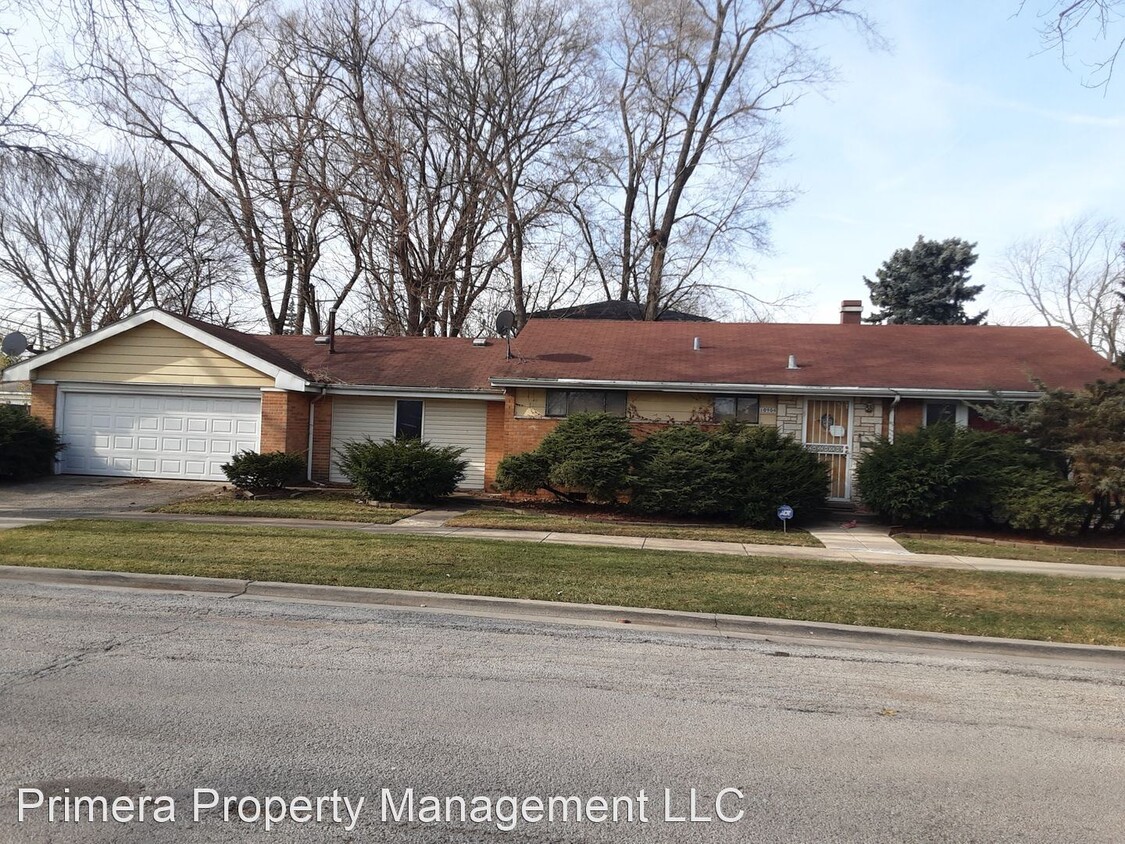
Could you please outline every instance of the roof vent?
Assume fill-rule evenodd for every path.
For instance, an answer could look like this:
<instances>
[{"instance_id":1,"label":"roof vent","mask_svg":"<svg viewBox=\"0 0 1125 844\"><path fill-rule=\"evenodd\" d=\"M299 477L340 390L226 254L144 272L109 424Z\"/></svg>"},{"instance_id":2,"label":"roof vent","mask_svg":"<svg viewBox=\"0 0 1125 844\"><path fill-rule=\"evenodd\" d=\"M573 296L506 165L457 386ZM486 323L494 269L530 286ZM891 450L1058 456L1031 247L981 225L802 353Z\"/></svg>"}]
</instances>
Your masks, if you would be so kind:
<instances>
[{"instance_id":1,"label":"roof vent","mask_svg":"<svg viewBox=\"0 0 1125 844\"><path fill-rule=\"evenodd\" d=\"M800 368L798 364L796 355L792 354L788 356L788 362L787 369L792 370L796 370Z\"/></svg>"},{"instance_id":2,"label":"roof vent","mask_svg":"<svg viewBox=\"0 0 1125 844\"><path fill-rule=\"evenodd\" d=\"M475 347L482 347L489 345L488 339L481 337L472 339L472 345Z\"/></svg>"},{"instance_id":3,"label":"roof vent","mask_svg":"<svg viewBox=\"0 0 1125 844\"><path fill-rule=\"evenodd\" d=\"M329 345L330 341L330 337L327 335L319 336L314 338L314 344L319 345Z\"/></svg>"},{"instance_id":4,"label":"roof vent","mask_svg":"<svg viewBox=\"0 0 1125 844\"><path fill-rule=\"evenodd\" d=\"M698 337L694 337L693 344L693 351L700 351L702 347L701 342L701 338L697 336Z\"/></svg>"}]
</instances>

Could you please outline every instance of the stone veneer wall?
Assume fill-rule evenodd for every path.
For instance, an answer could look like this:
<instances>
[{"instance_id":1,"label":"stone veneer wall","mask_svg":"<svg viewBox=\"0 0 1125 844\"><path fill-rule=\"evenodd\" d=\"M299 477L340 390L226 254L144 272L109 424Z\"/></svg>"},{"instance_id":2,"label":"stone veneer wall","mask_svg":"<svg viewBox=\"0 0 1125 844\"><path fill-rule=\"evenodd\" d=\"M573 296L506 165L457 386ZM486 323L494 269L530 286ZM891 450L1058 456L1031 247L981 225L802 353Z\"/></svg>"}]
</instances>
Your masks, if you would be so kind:
<instances>
[{"instance_id":1,"label":"stone veneer wall","mask_svg":"<svg viewBox=\"0 0 1125 844\"><path fill-rule=\"evenodd\" d=\"M804 426L805 398L800 396L783 396L777 396L777 406L776 423L781 432L789 435L799 442L803 442L804 436Z\"/></svg>"}]
</instances>

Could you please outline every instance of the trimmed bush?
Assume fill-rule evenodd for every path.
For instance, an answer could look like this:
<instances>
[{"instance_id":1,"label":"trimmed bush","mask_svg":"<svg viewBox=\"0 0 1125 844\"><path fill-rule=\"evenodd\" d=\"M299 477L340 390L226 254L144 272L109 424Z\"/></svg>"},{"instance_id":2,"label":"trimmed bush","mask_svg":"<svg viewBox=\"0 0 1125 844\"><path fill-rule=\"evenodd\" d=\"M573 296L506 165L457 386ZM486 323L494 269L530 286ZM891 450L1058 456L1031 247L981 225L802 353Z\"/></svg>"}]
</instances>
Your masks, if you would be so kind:
<instances>
[{"instance_id":1,"label":"trimmed bush","mask_svg":"<svg viewBox=\"0 0 1125 844\"><path fill-rule=\"evenodd\" d=\"M287 484L300 479L305 469L305 458L302 454L278 451L263 453L247 450L234 455L229 462L222 465L221 469L232 484L238 488L248 490L265 490L282 488Z\"/></svg>"},{"instance_id":2,"label":"trimmed bush","mask_svg":"<svg viewBox=\"0 0 1125 844\"><path fill-rule=\"evenodd\" d=\"M464 478L467 461L461 459L464 449L449 447L437 447L423 441L414 439L387 439L380 442L366 438L346 443L337 452L339 469L367 499L380 501L429 502L450 495Z\"/></svg>"},{"instance_id":3,"label":"trimmed bush","mask_svg":"<svg viewBox=\"0 0 1125 844\"><path fill-rule=\"evenodd\" d=\"M549 466L545 457L536 452L525 452L504 457L498 464L495 482L496 488L502 491L534 493L549 486L548 474Z\"/></svg>"},{"instance_id":4,"label":"trimmed bush","mask_svg":"<svg viewBox=\"0 0 1125 844\"><path fill-rule=\"evenodd\" d=\"M639 449L624 418L602 413L579 413L566 418L542 440L535 453L546 461L548 488L563 489L584 492L592 502L614 502L620 493L629 486L631 470Z\"/></svg>"},{"instance_id":5,"label":"trimmed bush","mask_svg":"<svg viewBox=\"0 0 1125 844\"><path fill-rule=\"evenodd\" d=\"M726 425L720 436L732 438L731 469L735 479L731 497L730 514L734 520L756 527L776 527L778 523L776 512L779 505L788 504L794 508L796 522L811 515L825 504L829 487L828 467L793 438L772 427Z\"/></svg>"},{"instance_id":6,"label":"trimmed bush","mask_svg":"<svg viewBox=\"0 0 1125 844\"><path fill-rule=\"evenodd\" d=\"M1030 473L1000 496L993 513L994 519L1005 522L1013 529L1055 536L1068 536L1080 533L1089 503L1070 482L1049 471L1038 471Z\"/></svg>"},{"instance_id":7,"label":"trimmed bush","mask_svg":"<svg viewBox=\"0 0 1125 844\"><path fill-rule=\"evenodd\" d=\"M644 443L645 460L637 472L633 487L631 505L642 512L694 517L729 516L732 508L736 479L733 467L733 437L710 434L694 426L685 425L666 428L652 435Z\"/></svg>"},{"instance_id":8,"label":"trimmed bush","mask_svg":"<svg viewBox=\"0 0 1125 844\"><path fill-rule=\"evenodd\" d=\"M0 404L0 479L16 481L52 474L54 458L64 447L57 433L36 417L30 415L26 408L16 405Z\"/></svg>"},{"instance_id":9,"label":"trimmed bush","mask_svg":"<svg viewBox=\"0 0 1125 844\"><path fill-rule=\"evenodd\" d=\"M945 423L898 436L894 442L878 440L857 468L857 483L862 500L883 518L908 525L958 527L984 524L1003 525L1058 534L1070 532L1080 511L1081 497L1024 441L1012 434L970 430Z\"/></svg>"}]
</instances>

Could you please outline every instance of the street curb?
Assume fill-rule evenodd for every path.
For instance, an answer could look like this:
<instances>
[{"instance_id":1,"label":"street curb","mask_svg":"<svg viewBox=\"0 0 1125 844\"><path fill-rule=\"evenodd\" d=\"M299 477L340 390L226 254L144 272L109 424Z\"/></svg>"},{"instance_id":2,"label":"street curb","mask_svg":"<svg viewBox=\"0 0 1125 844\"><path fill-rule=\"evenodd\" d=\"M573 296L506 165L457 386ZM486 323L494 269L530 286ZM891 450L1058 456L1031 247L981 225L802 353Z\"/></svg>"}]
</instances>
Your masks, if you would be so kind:
<instances>
[{"instance_id":1,"label":"street curb","mask_svg":"<svg viewBox=\"0 0 1125 844\"><path fill-rule=\"evenodd\" d=\"M1096 659L1125 663L1125 648L1012 639L721 614L428 592L168 575L10 566L0 566L0 580L218 594L223 596L428 609L487 615L492 617L553 622L591 622L614 625L635 625L672 631L702 633L721 636L775 636L808 640L813 643L879 644L1015 656Z\"/></svg>"},{"instance_id":2,"label":"street curb","mask_svg":"<svg viewBox=\"0 0 1125 844\"><path fill-rule=\"evenodd\" d=\"M82 585L226 594L230 596L242 593L249 581L234 579L92 570L78 570L22 566L0 566L0 580L15 580Z\"/></svg>"}]
</instances>

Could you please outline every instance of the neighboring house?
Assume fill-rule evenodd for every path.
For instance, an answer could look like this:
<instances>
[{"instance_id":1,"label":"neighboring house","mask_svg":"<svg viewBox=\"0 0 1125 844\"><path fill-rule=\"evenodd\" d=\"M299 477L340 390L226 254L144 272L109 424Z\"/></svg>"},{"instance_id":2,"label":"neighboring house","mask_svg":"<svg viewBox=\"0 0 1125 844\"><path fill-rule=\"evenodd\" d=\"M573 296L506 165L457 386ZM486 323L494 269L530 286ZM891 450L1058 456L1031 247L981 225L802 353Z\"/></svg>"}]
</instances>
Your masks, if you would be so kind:
<instances>
[{"instance_id":1,"label":"neighboring house","mask_svg":"<svg viewBox=\"0 0 1125 844\"><path fill-rule=\"evenodd\" d=\"M596 302L533 312L529 314L529 318L542 319L643 321L645 308L638 303L618 300L606 300ZM710 318L672 309L666 309L657 316L657 321L713 322Z\"/></svg>"},{"instance_id":2,"label":"neighboring house","mask_svg":"<svg viewBox=\"0 0 1125 844\"><path fill-rule=\"evenodd\" d=\"M871 326L858 324L858 303L846 303L840 325L745 324L532 319L512 342L509 360L504 341L450 338L337 336L331 349L323 337L249 335L151 309L11 367L3 380L32 380L32 412L58 428L68 447L60 454L59 472L223 480L220 465L241 448L309 453L308 476L319 481L344 481L333 463L334 448L359 437L419 436L434 443L464 448L469 465L463 488L488 489L502 456L532 449L566 415L586 409L621 414L643 431L675 423L712 424L728 418L783 428L830 464L833 499L850 500L854 466L866 440L950 418L966 425L978 423L970 404L989 401L995 391L1010 399L1033 400L1038 396L1032 378L1054 387L1076 388L1099 378L1117 378L1122 374L1062 329L983 326Z\"/></svg>"}]
</instances>

